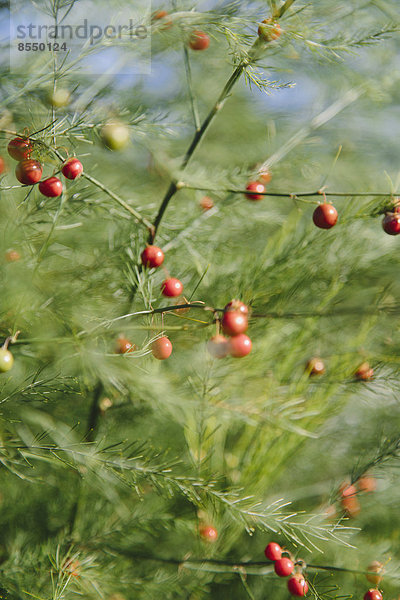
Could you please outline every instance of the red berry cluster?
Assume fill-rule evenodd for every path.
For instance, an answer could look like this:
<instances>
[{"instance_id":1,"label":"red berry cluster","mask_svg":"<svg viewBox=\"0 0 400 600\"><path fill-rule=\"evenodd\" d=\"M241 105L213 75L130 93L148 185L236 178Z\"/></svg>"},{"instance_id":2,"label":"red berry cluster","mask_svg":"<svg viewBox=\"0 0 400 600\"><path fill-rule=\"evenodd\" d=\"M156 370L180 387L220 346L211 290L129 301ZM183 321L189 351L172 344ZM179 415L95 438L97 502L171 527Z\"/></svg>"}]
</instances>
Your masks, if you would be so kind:
<instances>
[{"instance_id":1,"label":"red berry cluster","mask_svg":"<svg viewBox=\"0 0 400 600\"><path fill-rule=\"evenodd\" d=\"M141 254L141 261L144 268L158 268L163 264L165 257L164 253L159 247L152 245L147 245ZM182 295L184 287L182 283L179 279L172 277L167 277L163 282L161 286L162 293L165 297L172 298L177 297ZM155 341L152 345L152 353L155 358L159 360L164 360L170 357L172 350L172 345L168 337L164 336Z\"/></svg>"},{"instance_id":2,"label":"red berry cluster","mask_svg":"<svg viewBox=\"0 0 400 600\"><path fill-rule=\"evenodd\" d=\"M47 197L59 197L63 191L63 185L60 179L54 176L48 178L41 181L43 170L42 164L37 160L31 158L34 148L34 143L28 138L16 137L9 142L8 147L8 152L10 156L18 162L15 172L16 177L21 184L28 185L34 185L39 183L39 189L42 194ZM74 180L82 174L83 170L82 163L76 158L70 158L62 165L61 170L63 174L67 179Z\"/></svg>"},{"instance_id":3,"label":"red berry cluster","mask_svg":"<svg viewBox=\"0 0 400 600\"><path fill-rule=\"evenodd\" d=\"M281 556L284 552L279 544L271 541L265 548L264 553L267 559L273 561L275 573L280 577L288 577L292 575L287 583L290 594L296 596L304 596L307 594L309 587L300 567L296 566L290 556Z\"/></svg>"},{"instance_id":4,"label":"red berry cluster","mask_svg":"<svg viewBox=\"0 0 400 600\"><path fill-rule=\"evenodd\" d=\"M236 358L241 358L248 355L251 351L252 347L252 343L249 337L245 333L248 328L248 317L249 309L244 303L238 300L233 300L225 306L223 316L221 321L223 333L231 338L229 339L218 333L208 341L208 349L211 355L217 358L223 358L229 355Z\"/></svg>"}]
</instances>

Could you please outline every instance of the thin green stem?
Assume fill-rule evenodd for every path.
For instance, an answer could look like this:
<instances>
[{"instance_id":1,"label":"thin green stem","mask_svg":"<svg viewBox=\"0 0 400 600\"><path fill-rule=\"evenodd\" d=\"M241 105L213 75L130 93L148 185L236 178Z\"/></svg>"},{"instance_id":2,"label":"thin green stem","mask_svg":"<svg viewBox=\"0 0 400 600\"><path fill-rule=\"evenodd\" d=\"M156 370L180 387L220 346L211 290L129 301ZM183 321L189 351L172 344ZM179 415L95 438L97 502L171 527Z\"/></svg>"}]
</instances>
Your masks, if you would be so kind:
<instances>
[{"instance_id":1,"label":"thin green stem","mask_svg":"<svg viewBox=\"0 0 400 600\"><path fill-rule=\"evenodd\" d=\"M299 199L309 197L316 197L324 195L334 197L389 197L396 196L397 192L392 194L391 192L384 193L382 192L331 192L321 190L310 192L261 192L257 192L257 195L264 196L288 198L289 199ZM210 188L199 186L190 185L183 182L179 182L179 187L181 188L204 191L208 193L223 194L246 194L249 192L245 189L231 188Z\"/></svg>"},{"instance_id":2,"label":"thin green stem","mask_svg":"<svg viewBox=\"0 0 400 600\"><path fill-rule=\"evenodd\" d=\"M275 12L273 16L276 19L278 19L282 17L292 5L295 1L296 0L286 0L286 2L277 10Z\"/></svg>"},{"instance_id":3,"label":"thin green stem","mask_svg":"<svg viewBox=\"0 0 400 600\"><path fill-rule=\"evenodd\" d=\"M150 231L150 236L153 230L153 226L151 222L144 217L137 211L116 194L99 181L90 175L85 172L81 174L82 176L104 192L132 215L140 223L146 226Z\"/></svg>"},{"instance_id":4,"label":"thin green stem","mask_svg":"<svg viewBox=\"0 0 400 600\"><path fill-rule=\"evenodd\" d=\"M239 572L255 575L265 576L266 574L273 573L273 562L267 560L261 561L240 561L222 560L206 558L194 558L187 559L167 558L146 554L140 554L134 551L127 549L119 548L112 546L102 546L98 549L110 550L133 559L158 562L168 564L175 565L186 568L194 568L198 569L201 566L208 565L211 567L217 567L220 572L224 572L220 569L225 569L225 572ZM329 571L340 572L364 576L377 574L364 570L347 568L328 565L320 565L308 563L305 566L308 571ZM299 566L304 566L305 562L300 560L294 563ZM385 575L385 577L396 579L400 578L395 576ZM93 546L89 544L89 549Z\"/></svg>"},{"instance_id":5,"label":"thin green stem","mask_svg":"<svg viewBox=\"0 0 400 600\"><path fill-rule=\"evenodd\" d=\"M197 132L201 126L200 119L197 102L194 91L193 84L191 68L189 53L188 48L184 44L184 59L186 74L188 89L189 96L195 129Z\"/></svg>"},{"instance_id":6,"label":"thin green stem","mask_svg":"<svg viewBox=\"0 0 400 600\"><path fill-rule=\"evenodd\" d=\"M224 87L216 102L207 116L200 128L195 134L193 139L185 155L181 165L181 170L185 169L190 161L195 151L199 145L208 129L215 117L222 108L232 89L242 74L246 63L241 63L235 70ZM153 243L162 219L170 201L179 188L176 182L172 182L161 204L154 222L154 228L149 237L149 242Z\"/></svg>"}]
</instances>

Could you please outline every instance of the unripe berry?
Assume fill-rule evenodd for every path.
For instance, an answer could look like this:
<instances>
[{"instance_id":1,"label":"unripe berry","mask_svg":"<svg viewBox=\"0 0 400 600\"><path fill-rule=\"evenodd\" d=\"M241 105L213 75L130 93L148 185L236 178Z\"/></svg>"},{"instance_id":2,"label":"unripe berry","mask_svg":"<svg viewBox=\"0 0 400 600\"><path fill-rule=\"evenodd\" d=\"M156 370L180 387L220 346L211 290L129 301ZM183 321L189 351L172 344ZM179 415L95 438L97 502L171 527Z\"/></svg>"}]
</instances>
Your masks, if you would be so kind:
<instances>
[{"instance_id":1,"label":"unripe berry","mask_svg":"<svg viewBox=\"0 0 400 600\"><path fill-rule=\"evenodd\" d=\"M39 190L44 196L49 197L57 197L61 195L63 191L63 186L61 180L56 177L51 177L45 180L44 180L39 183Z\"/></svg>"},{"instance_id":2,"label":"unripe berry","mask_svg":"<svg viewBox=\"0 0 400 600\"><path fill-rule=\"evenodd\" d=\"M18 163L15 171L16 177L20 182L26 185L32 185L37 183L41 179L42 175L42 166L40 162L36 160L30 159L25 159Z\"/></svg>"},{"instance_id":3,"label":"unripe berry","mask_svg":"<svg viewBox=\"0 0 400 600\"><path fill-rule=\"evenodd\" d=\"M68 179L73 180L77 178L82 174L83 170L83 166L80 160L76 158L69 158L64 164L62 168L62 174Z\"/></svg>"},{"instance_id":4,"label":"unripe berry","mask_svg":"<svg viewBox=\"0 0 400 600\"><path fill-rule=\"evenodd\" d=\"M17 161L21 161L28 158L31 154L33 150L33 146L32 142L28 139L18 137L11 140L8 145L7 149L10 156Z\"/></svg>"},{"instance_id":5,"label":"unripe berry","mask_svg":"<svg viewBox=\"0 0 400 600\"><path fill-rule=\"evenodd\" d=\"M396 212L389 212L391 213L386 213L384 217L382 222L382 226L385 232L390 235L398 235L400 232L400 213Z\"/></svg>"},{"instance_id":6,"label":"unripe berry","mask_svg":"<svg viewBox=\"0 0 400 600\"><path fill-rule=\"evenodd\" d=\"M370 573L366 575L367 580L375 585L379 585L382 579L384 572L384 566L381 562L377 561L372 561L368 566L367 571ZM372 574L372 573L376 573L377 574Z\"/></svg>"},{"instance_id":7,"label":"unripe berry","mask_svg":"<svg viewBox=\"0 0 400 600\"><path fill-rule=\"evenodd\" d=\"M116 151L124 149L128 145L130 137L130 133L128 127L123 123L115 121L111 121L104 126L101 131L101 136L104 143L110 150L116 150Z\"/></svg>"},{"instance_id":8,"label":"unripe berry","mask_svg":"<svg viewBox=\"0 0 400 600\"><path fill-rule=\"evenodd\" d=\"M319 228L325 229L329 229L333 227L337 223L338 217L337 211L333 205L326 203L324 203L317 206L313 214L313 220L315 225Z\"/></svg>"},{"instance_id":9,"label":"unripe berry","mask_svg":"<svg viewBox=\"0 0 400 600\"><path fill-rule=\"evenodd\" d=\"M277 575L281 577L286 577L290 575L293 571L294 569L294 565L293 561L286 557L283 557L275 561L274 569Z\"/></svg>"},{"instance_id":10,"label":"unripe berry","mask_svg":"<svg viewBox=\"0 0 400 600\"><path fill-rule=\"evenodd\" d=\"M194 30L191 34L189 41L189 45L192 50L200 51L205 50L209 47L210 41L209 35L204 32L199 30Z\"/></svg>"},{"instance_id":11,"label":"unripe berry","mask_svg":"<svg viewBox=\"0 0 400 600\"><path fill-rule=\"evenodd\" d=\"M0 156L0 175L4 173L6 169L6 164L3 157Z\"/></svg>"},{"instance_id":12,"label":"unripe berry","mask_svg":"<svg viewBox=\"0 0 400 600\"><path fill-rule=\"evenodd\" d=\"M174 278L169 278L163 282L162 287L161 285L162 294L167 297L173 297L180 296L183 291L183 284L178 279Z\"/></svg>"},{"instance_id":13,"label":"unripe berry","mask_svg":"<svg viewBox=\"0 0 400 600\"><path fill-rule=\"evenodd\" d=\"M0 373L4 373L9 371L12 367L14 362L14 359L10 351L4 348L0 348Z\"/></svg>"},{"instance_id":14,"label":"unripe berry","mask_svg":"<svg viewBox=\"0 0 400 600\"><path fill-rule=\"evenodd\" d=\"M164 360L169 358L172 352L172 345L169 339L165 336L154 341L152 345L152 353L155 358L159 360Z\"/></svg>"},{"instance_id":15,"label":"unripe berry","mask_svg":"<svg viewBox=\"0 0 400 600\"><path fill-rule=\"evenodd\" d=\"M213 357L218 358L222 358L226 357L229 353L230 349L229 342L223 335L215 335L208 341L207 346L208 351Z\"/></svg>"},{"instance_id":16,"label":"unripe berry","mask_svg":"<svg viewBox=\"0 0 400 600\"><path fill-rule=\"evenodd\" d=\"M181 315L188 313L191 309L190 310L190 306L183 306L182 308L178 308L174 310L174 314ZM175 303L176 307L177 306L188 304L188 301L184 297L182 298L178 298L178 299Z\"/></svg>"},{"instance_id":17,"label":"unripe berry","mask_svg":"<svg viewBox=\"0 0 400 600\"><path fill-rule=\"evenodd\" d=\"M145 267L152 268L156 268L162 265L164 258L164 253L159 247L150 245L145 248L141 254L141 259L142 263Z\"/></svg>"},{"instance_id":18,"label":"unripe berry","mask_svg":"<svg viewBox=\"0 0 400 600\"><path fill-rule=\"evenodd\" d=\"M309 589L308 584L303 575L298 574L288 580L288 589L290 593L295 596L299 596L301 597L306 595Z\"/></svg>"},{"instance_id":19,"label":"unripe berry","mask_svg":"<svg viewBox=\"0 0 400 600\"><path fill-rule=\"evenodd\" d=\"M246 332L248 328L248 320L246 315L241 312L237 311L225 311L222 320L222 328L224 333L230 336L235 336Z\"/></svg>"},{"instance_id":20,"label":"unripe berry","mask_svg":"<svg viewBox=\"0 0 400 600\"><path fill-rule=\"evenodd\" d=\"M241 358L247 356L251 352L252 348L252 344L251 340L246 334L240 334L233 337L229 340L229 351L231 356L237 358Z\"/></svg>"},{"instance_id":21,"label":"unripe berry","mask_svg":"<svg viewBox=\"0 0 400 600\"><path fill-rule=\"evenodd\" d=\"M248 192L256 192L254 193L246 193L245 195L249 200L256 201L262 200L264 196L262 195L265 191L265 187L264 184L258 181L254 181L247 184L246 189Z\"/></svg>"},{"instance_id":22,"label":"unripe berry","mask_svg":"<svg viewBox=\"0 0 400 600\"><path fill-rule=\"evenodd\" d=\"M280 559L282 554L282 549L280 545L274 542L270 542L266 547L264 551L266 558L272 561L275 561Z\"/></svg>"},{"instance_id":23,"label":"unripe berry","mask_svg":"<svg viewBox=\"0 0 400 600\"><path fill-rule=\"evenodd\" d=\"M69 90L64 88L60 88L55 91L51 92L49 99L51 105L56 108L62 108L68 105L70 102L71 95Z\"/></svg>"}]
</instances>

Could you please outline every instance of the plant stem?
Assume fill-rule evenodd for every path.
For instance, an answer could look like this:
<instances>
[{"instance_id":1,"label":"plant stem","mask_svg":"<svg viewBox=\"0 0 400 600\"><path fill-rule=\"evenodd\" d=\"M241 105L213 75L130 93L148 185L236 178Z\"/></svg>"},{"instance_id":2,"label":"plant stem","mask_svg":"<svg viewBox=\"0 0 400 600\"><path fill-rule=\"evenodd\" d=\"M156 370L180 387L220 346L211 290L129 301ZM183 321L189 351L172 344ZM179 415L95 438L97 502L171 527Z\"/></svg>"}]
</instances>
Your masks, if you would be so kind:
<instances>
[{"instance_id":1,"label":"plant stem","mask_svg":"<svg viewBox=\"0 0 400 600\"><path fill-rule=\"evenodd\" d=\"M309 197L315 197L323 195L334 197L388 197L395 196L398 194L389 192L385 193L381 192L330 192L319 190L311 192L303 192L299 193L295 192L290 193L288 192L257 192L257 195L264 196L289 198L290 199L299 199ZM179 183L180 188L199 190L209 193L217 193L248 194L247 190L232 188L218 189L220 188L210 188L190 185L183 182Z\"/></svg>"},{"instance_id":2,"label":"plant stem","mask_svg":"<svg viewBox=\"0 0 400 600\"><path fill-rule=\"evenodd\" d=\"M89 442L93 442L95 438L95 434L99 416L100 414L100 408L99 404L100 398L103 392L103 384L100 382L98 382L94 389L92 402L89 413L86 431L85 439Z\"/></svg>"},{"instance_id":3,"label":"plant stem","mask_svg":"<svg viewBox=\"0 0 400 600\"><path fill-rule=\"evenodd\" d=\"M181 165L181 170L185 169L208 129L215 117L222 108L232 89L242 74L247 63L243 62L237 66L229 79L225 85L218 99L207 116L200 128L195 134L193 139L185 155ZM176 182L172 182L169 187L163 199L158 212L154 221L153 231L149 234L149 243L153 243L157 233L160 224L170 201L179 188Z\"/></svg>"},{"instance_id":4,"label":"plant stem","mask_svg":"<svg viewBox=\"0 0 400 600\"><path fill-rule=\"evenodd\" d=\"M187 80L189 96L195 129L197 132L201 126L197 102L194 92L190 60L188 48L184 44L184 58Z\"/></svg>"},{"instance_id":5,"label":"plant stem","mask_svg":"<svg viewBox=\"0 0 400 600\"><path fill-rule=\"evenodd\" d=\"M116 194L99 181L90 175L83 171L82 176L104 192L126 210L133 216L135 217L138 222L146 226L149 230L151 236L153 231L153 226L151 222L144 217L137 211Z\"/></svg>"},{"instance_id":6,"label":"plant stem","mask_svg":"<svg viewBox=\"0 0 400 600\"><path fill-rule=\"evenodd\" d=\"M89 412L85 437L85 441L90 442L94 442L96 429L100 412L99 403L101 395L103 391L103 385L99 380L93 391L93 397ZM77 493L75 501L72 507L69 519L69 534L72 535L75 525L78 513L82 489L82 480L79 471L74 471L79 477Z\"/></svg>"}]
</instances>

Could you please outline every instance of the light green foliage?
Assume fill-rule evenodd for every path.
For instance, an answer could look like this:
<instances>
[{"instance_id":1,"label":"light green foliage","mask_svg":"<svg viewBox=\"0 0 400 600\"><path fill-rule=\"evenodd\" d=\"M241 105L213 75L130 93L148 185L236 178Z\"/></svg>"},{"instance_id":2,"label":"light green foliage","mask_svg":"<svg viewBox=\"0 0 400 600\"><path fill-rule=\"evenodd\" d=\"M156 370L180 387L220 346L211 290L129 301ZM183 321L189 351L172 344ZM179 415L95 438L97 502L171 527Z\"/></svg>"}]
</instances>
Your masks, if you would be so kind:
<instances>
[{"instance_id":1,"label":"light green foliage","mask_svg":"<svg viewBox=\"0 0 400 600\"><path fill-rule=\"evenodd\" d=\"M17 187L11 162L0 184L1 339L21 332L11 347L15 366L0 378L0 598L14 600L129 599L245 599L287 598L286 586L263 561L265 544L277 540L310 565L331 566L340 570L308 568L312 598L362 597L370 585L362 574L373 559L389 563L383 585L386 600L398 595L400 518L398 509L399 409L399 238L385 235L379 222L399 188L398 55L399 7L396 0L292 2L194 2L180 0L160 6L173 15L173 27L152 26L153 76L82 78L78 63L48 61L39 78L33 65L31 76L1 72L1 156L14 133L28 129L36 143L34 155L46 164L46 174L59 169L66 150L82 159L85 174L75 182L65 181L62 198L43 198L37 189ZM247 358L215 360L206 352L206 341L214 334L213 313L203 307L222 308L235 296L253 307L249 331L254 350ZM185 298L200 304L185 314L151 312L172 304L159 293L166 272L140 269L140 255L170 180L183 184L170 200L154 242L164 250L168 272L183 281ZM345 520L338 499L339 484L347 478L354 481L367 472L377 478L377 492L360 494L361 513L353 520ZM198 125L205 119L235 68L242 71L185 168L180 165ZM315 229L311 216L323 188L339 213L339 222L330 232ZM239 193L263 163L271 169L270 196L253 203ZM116 119L130 130L130 144L116 153L104 147L101 140L103 124ZM258 23L283 7L281 39L268 45L256 42ZM207 30L212 40L207 52L184 52L184 41L192 28ZM151 343L163 330L173 343L172 358L162 363L151 357ZM57 109L48 105L55 84L71 91L71 104ZM304 367L312 356L321 356L327 367L323 377L309 377ZM203 521L218 528L218 542L209 545L200 539L198 528ZM373 381L355 382L354 371L366 359L375 369ZM119 333L134 342L139 350L123 355L114 353ZM205 192L214 199L215 207L204 214L198 204ZM5 256L10 247L20 252L20 261L7 262ZM328 505L336 506L336 516L326 517Z\"/></svg>"}]
</instances>

